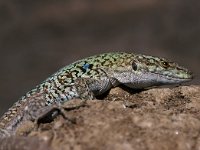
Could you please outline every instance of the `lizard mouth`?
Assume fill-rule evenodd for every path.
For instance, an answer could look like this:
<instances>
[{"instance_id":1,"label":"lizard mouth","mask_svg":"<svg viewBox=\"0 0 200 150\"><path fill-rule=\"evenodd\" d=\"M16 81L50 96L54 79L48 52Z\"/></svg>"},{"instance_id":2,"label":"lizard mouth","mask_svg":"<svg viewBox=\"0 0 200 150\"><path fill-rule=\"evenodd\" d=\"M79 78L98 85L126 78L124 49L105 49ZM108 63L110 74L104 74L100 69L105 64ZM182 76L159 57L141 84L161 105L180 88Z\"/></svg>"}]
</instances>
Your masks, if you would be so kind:
<instances>
[{"instance_id":1,"label":"lizard mouth","mask_svg":"<svg viewBox=\"0 0 200 150\"><path fill-rule=\"evenodd\" d=\"M193 73L185 72L185 74L181 75L170 75L164 74L157 72L142 72L144 73L142 77L144 79L147 81L150 80L153 82L156 82L158 84L173 84L182 83L190 81L194 78L192 74Z\"/></svg>"},{"instance_id":2,"label":"lizard mouth","mask_svg":"<svg viewBox=\"0 0 200 150\"><path fill-rule=\"evenodd\" d=\"M158 81L160 77L160 80L163 80L171 82L177 82L175 83L182 82L186 82L192 80L194 78L192 74L190 73L189 73L184 77L175 76L165 75L157 73L154 74L157 74L158 78Z\"/></svg>"}]
</instances>

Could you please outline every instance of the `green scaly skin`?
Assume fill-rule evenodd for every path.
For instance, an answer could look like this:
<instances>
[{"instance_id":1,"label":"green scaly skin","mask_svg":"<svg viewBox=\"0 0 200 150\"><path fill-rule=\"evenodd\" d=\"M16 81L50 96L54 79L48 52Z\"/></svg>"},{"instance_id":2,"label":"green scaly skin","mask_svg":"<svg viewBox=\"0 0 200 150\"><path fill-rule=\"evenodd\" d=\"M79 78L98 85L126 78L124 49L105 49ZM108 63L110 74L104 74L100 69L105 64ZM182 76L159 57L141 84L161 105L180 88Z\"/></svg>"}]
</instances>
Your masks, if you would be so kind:
<instances>
[{"instance_id":1,"label":"green scaly skin","mask_svg":"<svg viewBox=\"0 0 200 150\"><path fill-rule=\"evenodd\" d=\"M52 105L53 104L57 104L73 99L77 98L84 99L94 99L96 95L100 95L112 88L121 84L136 89L140 89L152 87L157 86L173 84L177 84L191 80L192 76L190 72L186 69L173 62L168 61L165 59L151 56L139 55L131 53L117 52L112 53L107 53L94 56L83 59L75 62L61 69L57 72L48 78L34 89L29 92L18 101L1 117L0 122L0 128L2 131L2 136L6 136L14 134L17 127L25 121L29 120L33 121L39 118L39 110Z\"/></svg>"}]
</instances>

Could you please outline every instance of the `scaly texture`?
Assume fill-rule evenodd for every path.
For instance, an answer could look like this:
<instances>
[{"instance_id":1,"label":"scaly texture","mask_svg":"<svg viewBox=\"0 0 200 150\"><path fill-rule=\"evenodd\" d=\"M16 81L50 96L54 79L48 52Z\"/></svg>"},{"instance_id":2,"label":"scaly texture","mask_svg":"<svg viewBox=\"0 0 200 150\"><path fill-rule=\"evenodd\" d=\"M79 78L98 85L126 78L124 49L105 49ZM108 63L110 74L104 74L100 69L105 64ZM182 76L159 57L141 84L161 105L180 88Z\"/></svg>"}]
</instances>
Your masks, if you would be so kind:
<instances>
[{"instance_id":1,"label":"scaly texture","mask_svg":"<svg viewBox=\"0 0 200 150\"><path fill-rule=\"evenodd\" d=\"M192 79L192 75L184 68L175 63L165 60L167 59L150 56L138 55L131 53L116 52L114 53L107 53L94 56L83 59L75 62L61 69L57 72L48 78L34 89L29 92L18 101L4 114L0 120L0 128L2 132L2 135L9 135L14 134L17 127L25 121L28 120L34 121L40 117L38 112L42 112L40 110L53 104L58 104L63 102L69 100L76 98L85 99L94 99L96 95L100 95L107 91L111 88L120 85L118 84L123 84L129 87L137 89L147 88L151 87L156 86L181 83Z\"/></svg>"}]
</instances>

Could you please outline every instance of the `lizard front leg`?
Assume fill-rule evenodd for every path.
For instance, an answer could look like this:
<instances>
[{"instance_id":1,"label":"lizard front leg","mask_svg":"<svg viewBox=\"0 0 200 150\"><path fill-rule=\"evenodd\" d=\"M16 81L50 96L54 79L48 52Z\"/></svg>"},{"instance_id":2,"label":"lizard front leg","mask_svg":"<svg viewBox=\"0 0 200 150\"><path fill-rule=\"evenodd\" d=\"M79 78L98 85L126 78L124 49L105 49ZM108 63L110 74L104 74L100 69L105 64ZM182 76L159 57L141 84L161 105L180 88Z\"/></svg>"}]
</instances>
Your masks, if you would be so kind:
<instances>
[{"instance_id":1,"label":"lizard front leg","mask_svg":"<svg viewBox=\"0 0 200 150\"><path fill-rule=\"evenodd\" d=\"M113 87L117 86L120 83L114 78L110 78L106 76L102 76L100 79L86 78L80 78L81 82L84 82L87 87L86 89L82 88L77 84L77 88L80 96L80 98L87 98L86 94L87 95L91 97L89 98L92 99L95 97L93 96L98 96L103 94L109 90ZM89 95L84 93L90 93Z\"/></svg>"}]
</instances>

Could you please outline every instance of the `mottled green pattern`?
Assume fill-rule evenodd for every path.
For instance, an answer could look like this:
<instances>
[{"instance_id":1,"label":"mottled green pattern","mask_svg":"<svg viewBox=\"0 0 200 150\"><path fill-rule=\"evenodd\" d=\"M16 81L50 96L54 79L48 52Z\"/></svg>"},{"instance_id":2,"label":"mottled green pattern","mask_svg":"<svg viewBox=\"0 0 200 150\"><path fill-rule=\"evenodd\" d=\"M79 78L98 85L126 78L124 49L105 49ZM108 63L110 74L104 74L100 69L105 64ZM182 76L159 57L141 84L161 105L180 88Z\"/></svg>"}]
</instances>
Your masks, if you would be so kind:
<instances>
[{"instance_id":1,"label":"mottled green pattern","mask_svg":"<svg viewBox=\"0 0 200 150\"><path fill-rule=\"evenodd\" d=\"M163 58L153 57L154 56L138 55L132 53L117 52L113 53L107 53L89 57L75 62L61 69L43 82L43 83L36 88L42 90L46 89L47 93L47 99L48 103L52 103L56 98L63 94L66 95L71 95L70 98L65 99L71 99L76 92L72 92L73 88L72 86L75 84L77 78L87 78L99 80L106 74L106 76L117 78L116 75L122 72L135 73L136 75L145 74L145 72L154 73L164 77L168 77L168 79L173 80L178 80L182 81L182 80L191 78L191 74L184 68L177 65L176 63L167 61ZM133 72L132 65L133 62L137 64L137 70ZM28 96L32 95L32 91ZM123 79L121 82L123 85ZM38 92L36 89L34 92ZM70 90L70 93L66 92ZM48 94L51 93L51 96ZM69 87L70 85L70 89L68 89Z\"/></svg>"},{"instance_id":2,"label":"mottled green pattern","mask_svg":"<svg viewBox=\"0 0 200 150\"><path fill-rule=\"evenodd\" d=\"M138 55L131 53L117 52L112 53L107 53L94 56L83 59L75 62L61 69L57 72L48 78L34 89L29 92L18 101L6 112L0 120L0 127L2 128L11 129L19 123L23 118L25 109L31 109L33 108L28 108L30 99L34 99L38 94L43 96L43 100L46 106L54 103L58 103L75 98L88 99L93 99L95 95L101 94L113 87L122 84L126 85L133 88L143 88L161 85L181 83L192 79L192 75L188 71L188 70L180 66L173 62L165 60L167 59L150 56L142 55Z\"/></svg>"}]
</instances>

